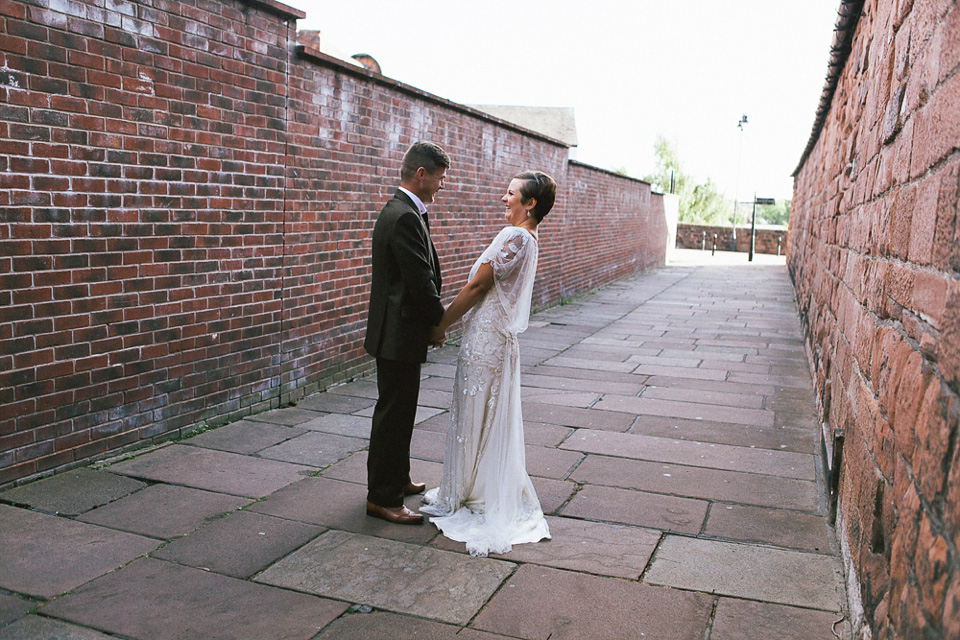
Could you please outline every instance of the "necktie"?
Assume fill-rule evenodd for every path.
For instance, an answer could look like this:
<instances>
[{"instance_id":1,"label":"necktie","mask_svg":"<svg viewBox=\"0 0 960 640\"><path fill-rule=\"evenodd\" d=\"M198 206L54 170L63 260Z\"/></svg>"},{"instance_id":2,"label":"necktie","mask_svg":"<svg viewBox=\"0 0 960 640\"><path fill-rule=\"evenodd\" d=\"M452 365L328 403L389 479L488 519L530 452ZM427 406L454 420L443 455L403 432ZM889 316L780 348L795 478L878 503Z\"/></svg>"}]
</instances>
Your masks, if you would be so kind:
<instances>
[{"instance_id":1,"label":"necktie","mask_svg":"<svg viewBox=\"0 0 960 640\"><path fill-rule=\"evenodd\" d=\"M428 232L428 234L430 230L429 226L429 222L427 212L422 213L422 219L425 225Z\"/></svg>"}]
</instances>

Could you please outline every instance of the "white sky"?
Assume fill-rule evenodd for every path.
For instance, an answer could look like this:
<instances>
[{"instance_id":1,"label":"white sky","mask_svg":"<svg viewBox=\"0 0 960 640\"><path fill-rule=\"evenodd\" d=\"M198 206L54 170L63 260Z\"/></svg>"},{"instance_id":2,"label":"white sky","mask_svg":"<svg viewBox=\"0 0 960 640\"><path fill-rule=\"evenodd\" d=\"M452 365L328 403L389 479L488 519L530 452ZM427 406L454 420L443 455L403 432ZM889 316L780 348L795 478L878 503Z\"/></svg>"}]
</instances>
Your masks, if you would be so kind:
<instances>
[{"instance_id":1,"label":"white sky","mask_svg":"<svg viewBox=\"0 0 960 640\"><path fill-rule=\"evenodd\" d=\"M775 197L792 198L792 174L809 137L823 87L839 0L498 0L409 3L396 0L286 0L308 14L298 28L321 30L323 41L347 54L366 53L376 58L386 76L459 103L574 107L579 145L576 159L606 169L625 168L631 176L642 177L654 169L653 139L661 133L676 145L684 170L700 182L710 177L728 198ZM739 118L746 113L749 121L743 132L738 191Z\"/></svg>"}]
</instances>

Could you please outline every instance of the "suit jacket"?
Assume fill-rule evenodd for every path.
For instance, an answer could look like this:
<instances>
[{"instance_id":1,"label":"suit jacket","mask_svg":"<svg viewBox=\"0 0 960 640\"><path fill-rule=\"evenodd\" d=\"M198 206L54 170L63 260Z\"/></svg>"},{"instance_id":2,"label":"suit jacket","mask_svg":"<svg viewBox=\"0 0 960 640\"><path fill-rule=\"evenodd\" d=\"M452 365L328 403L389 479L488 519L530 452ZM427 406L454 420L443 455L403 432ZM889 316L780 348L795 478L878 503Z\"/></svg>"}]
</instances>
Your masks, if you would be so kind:
<instances>
[{"instance_id":1,"label":"suit jacket","mask_svg":"<svg viewBox=\"0 0 960 640\"><path fill-rule=\"evenodd\" d=\"M372 356L407 362L425 362L430 328L438 324L444 312L440 294L442 284L438 257L426 226L412 200L399 189L380 211L373 232L372 283L364 348Z\"/></svg>"}]
</instances>

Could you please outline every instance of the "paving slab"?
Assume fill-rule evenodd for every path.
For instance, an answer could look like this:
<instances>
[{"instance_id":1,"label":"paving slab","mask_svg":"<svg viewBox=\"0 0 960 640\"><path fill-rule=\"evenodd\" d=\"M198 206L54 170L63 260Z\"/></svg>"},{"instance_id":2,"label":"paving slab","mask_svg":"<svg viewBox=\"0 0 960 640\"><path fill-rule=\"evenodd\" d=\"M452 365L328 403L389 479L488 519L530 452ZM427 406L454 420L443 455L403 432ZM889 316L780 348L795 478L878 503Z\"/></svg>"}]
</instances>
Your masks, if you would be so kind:
<instances>
[{"instance_id":1,"label":"paving slab","mask_svg":"<svg viewBox=\"0 0 960 640\"><path fill-rule=\"evenodd\" d=\"M316 431L351 437L369 439L372 423L369 417L335 413L327 414L298 426L300 429Z\"/></svg>"},{"instance_id":2,"label":"paving slab","mask_svg":"<svg viewBox=\"0 0 960 640\"><path fill-rule=\"evenodd\" d=\"M241 511L209 523L200 529L161 548L151 555L155 557L237 578L247 578L324 532L323 527L274 517L248 511Z\"/></svg>"},{"instance_id":3,"label":"paving slab","mask_svg":"<svg viewBox=\"0 0 960 640\"><path fill-rule=\"evenodd\" d=\"M157 538L168 539L188 534L209 520L238 509L250 502L248 498L206 491L188 487L157 484L80 516L80 521Z\"/></svg>"},{"instance_id":4,"label":"paving slab","mask_svg":"<svg viewBox=\"0 0 960 640\"><path fill-rule=\"evenodd\" d=\"M366 486L367 480L367 469L368 451L360 451L340 462L322 471L320 475L324 477L358 484ZM429 488L438 486L442 477L442 463L412 458L410 462L411 466L411 477L414 481L426 483Z\"/></svg>"},{"instance_id":5,"label":"paving slab","mask_svg":"<svg viewBox=\"0 0 960 640\"><path fill-rule=\"evenodd\" d=\"M179 444L173 444L110 466L112 472L155 481L194 487L221 493L257 498L265 496L315 471L311 467Z\"/></svg>"},{"instance_id":6,"label":"paving slab","mask_svg":"<svg viewBox=\"0 0 960 640\"><path fill-rule=\"evenodd\" d=\"M589 347L585 346L575 345L562 352L562 357L579 361L588 360L599 362L610 362L623 363L631 356L631 352L627 350L614 348L605 348L601 346L590 345Z\"/></svg>"},{"instance_id":7,"label":"paving slab","mask_svg":"<svg viewBox=\"0 0 960 640\"><path fill-rule=\"evenodd\" d=\"M654 415L694 419L709 419L715 421L766 427L773 427L775 423L775 414L771 411L737 408L693 402L697 396L691 396L689 401L684 402L641 397L637 398L608 395L594 405L593 410L611 411L641 415Z\"/></svg>"},{"instance_id":8,"label":"paving slab","mask_svg":"<svg viewBox=\"0 0 960 640\"><path fill-rule=\"evenodd\" d=\"M559 479L565 479L583 457L581 453L574 451L566 451L551 447L543 447L531 445L526 445L525 452L526 471L531 476Z\"/></svg>"},{"instance_id":9,"label":"paving slab","mask_svg":"<svg viewBox=\"0 0 960 640\"><path fill-rule=\"evenodd\" d=\"M713 601L711 596L642 584L615 578L603 577L533 565L522 565L477 617L472 626L477 629L532 640L581 640L587 638L610 640L636 640L643 638L662 640L702 640L710 617Z\"/></svg>"},{"instance_id":10,"label":"paving slab","mask_svg":"<svg viewBox=\"0 0 960 640\"><path fill-rule=\"evenodd\" d=\"M660 531L632 526L593 522L573 518L546 516L552 538L534 543L514 545L511 551L505 554L494 554L489 557L522 563L528 563L632 580L637 580L642 573L662 534ZM441 535L430 544L437 548L466 554L466 543L454 541Z\"/></svg>"},{"instance_id":11,"label":"paving slab","mask_svg":"<svg viewBox=\"0 0 960 640\"><path fill-rule=\"evenodd\" d=\"M6 627L0 628L0 638L7 640L108 640L113 637L88 628L53 619L31 615L25 617Z\"/></svg>"},{"instance_id":12,"label":"paving slab","mask_svg":"<svg viewBox=\"0 0 960 640\"><path fill-rule=\"evenodd\" d=\"M556 447L575 430L571 427L524 420L524 442L529 445L549 446ZM445 437L449 427L450 413L446 412L419 424L415 427L414 438L419 430L436 432L441 434Z\"/></svg>"},{"instance_id":13,"label":"paving slab","mask_svg":"<svg viewBox=\"0 0 960 640\"><path fill-rule=\"evenodd\" d=\"M351 414L366 409L375 405L377 396L375 383L372 383L373 395L369 397L364 387L353 385L338 388L340 393L322 393L314 394L302 399L298 403L298 408L314 411L320 411L328 413ZM360 395L347 395L343 392L348 390L346 389L360 391Z\"/></svg>"},{"instance_id":14,"label":"paving slab","mask_svg":"<svg viewBox=\"0 0 960 640\"><path fill-rule=\"evenodd\" d=\"M629 432L638 434L714 443L802 453L809 453L815 451L817 430L776 427L771 428L748 425L736 425L705 420L693 420L681 418L657 416L639 416Z\"/></svg>"},{"instance_id":15,"label":"paving slab","mask_svg":"<svg viewBox=\"0 0 960 640\"><path fill-rule=\"evenodd\" d=\"M416 458L438 462L442 462L444 458L446 432L440 432L423 429L415 429L411 439L410 454L412 458Z\"/></svg>"},{"instance_id":16,"label":"paving slab","mask_svg":"<svg viewBox=\"0 0 960 640\"><path fill-rule=\"evenodd\" d=\"M682 377L660 376L652 376L647 379L647 386L662 388L679 388L686 389L695 394L706 391L725 393L735 393L752 394L768 396L774 394L778 388L771 384L757 384L735 383L724 380L700 380Z\"/></svg>"},{"instance_id":17,"label":"paving slab","mask_svg":"<svg viewBox=\"0 0 960 640\"><path fill-rule=\"evenodd\" d=\"M454 377L429 377L421 380L421 391L430 389L444 391L452 393L452 391L454 384Z\"/></svg>"},{"instance_id":18,"label":"paving slab","mask_svg":"<svg viewBox=\"0 0 960 640\"><path fill-rule=\"evenodd\" d=\"M652 461L737 471L745 470L753 473L814 481L816 470L813 455L736 446L671 438L663 438L632 433L628 434L587 429L579 429L562 444L560 448L590 453Z\"/></svg>"},{"instance_id":19,"label":"paving slab","mask_svg":"<svg viewBox=\"0 0 960 640\"><path fill-rule=\"evenodd\" d=\"M582 380L590 383L599 381L619 383L633 385L642 384L645 378L631 373L622 373L553 366L551 362L530 368L522 373L521 380L523 384L526 375L539 375L569 379L572 385L576 385L576 381ZM575 390L579 387L571 385L571 389Z\"/></svg>"},{"instance_id":20,"label":"paving slab","mask_svg":"<svg viewBox=\"0 0 960 640\"><path fill-rule=\"evenodd\" d=\"M474 558L456 553L341 531L329 531L270 567L256 578L258 582L403 613L417 615L455 624L466 624L515 569L515 564L488 558Z\"/></svg>"},{"instance_id":21,"label":"paving slab","mask_svg":"<svg viewBox=\"0 0 960 640\"><path fill-rule=\"evenodd\" d=\"M522 412L525 420L562 426L590 428L623 432L627 431L633 423L636 416L630 413L619 413L612 411L602 411L594 409L583 409L530 402L523 403Z\"/></svg>"},{"instance_id":22,"label":"paving slab","mask_svg":"<svg viewBox=\"0 0 960 640\"><path fill-rule=\"evenodd\" d=\"M160 542L145 537L0 504L0 549L15 549L17 553L5 553L0 568L0 587L15 592L49 599L113 570L156 548Z\"/></svg>"},{"instance_id":23,"label":"paving slab","mask_svg":"<svg viewBox=\"0 0 960 640\"><path fill-rule=\"evenodd\" d=\"M16 619L21 617L37 605L35 601L26 599L15 595L0 594L0 627L9 623Z\"/></svg>"},{"instance_id":24,"label":"paving slab","mask_svg":"<svg viewBox=\"0 0 960 640\"><path fill-rule=\"evenodd\" d=\"M418 398L418 406L437 408L443 410L447 410L451 407L452 399L452 391L445 391L433 389L421 389Z\"/></svg>"},{"instance_id":25,"label":"paving slab","mask_svg":"<svg viewBox=\"0 0 960 640\"><path fill-rule=\"evenodd\" d=\"M592 485L588 485L581 488L561 511L562 516L628 524L666 531L699 534L706 517L708 504L704 501L652 493Z\"/></svg>"},{"instance_id":26,"label":"paving slab","mask_svg":"<svg viewBox=\"0 0 960 640\"><path fill-rule=\"evenodd\" d=\"M839 637L848 637L844 628L844 618L837 613L805 609L783 605L726 598L719 598L713 627L710 640L768 640L772 638L779 640L835 640Z\"/></svg>"},{"instance_id":27,"label":"paving slab","mask_svg":"<svg viewBox=\"0 0 960 640\"><path fill-rule=\"evenodd\" d=\"M294 426L311 420L323 414L321 412L311 410L301 407L296 407L286 406L250 416L245 419L258 422L265 422L282 425L290 426Z\"/></svg>"},{"instance_id":28,"label":"paving slab","mask_svg":"<svg viewBox=\"0 0 960 640\"><path fill-rule=\"evenodd\" d=\"M446 433L449 427L450 419L450 412L444 412L421 422L416 424L414 430L414 434L418 430L432 431L444 434Z\"/></svg>"},{"instance_id":29,"label":"paving slab","mask_svg":"<svg viewBox=\"0 0 960 640\"><path fill-rule=\"evenodd\" d=\"M580 392L538 389L524 388L522 395L523 402L532 402L571 407L588 408L598 400L602 394L595 392Z\"/></svg>"},{"instance_id":30,"label":"paving slab","mask_svg":"<svg viewBox=\"0 0 960 640\"><path fill-rule=\"evenodd\" d=\"M507 640L508 636L497 635L448 624L441 623L416 617L385 612L376 611L368 613L355 613L339 618L320 635L317 639L340 640L409 639L416 638L434 640Z\"/></svg>"},{"instance_id":31,"label":"paving slab","mask_svg":"<svg viewBox=\"0 0 960 640\"><path fill-rule=\"evenodd\" d=\"M619 395L632 396L638 395L643 388L639 378L631 382L617 382L544 375L528 373L522 375L521 380L523 388L538 389L553 389L574 392L614 393Z\"/></svg>"},{"instance_id":32,"label":"paving slab","mask_svg":"<svg viewBox=\"0 0 960 640\"><path fill-rule=\"evenodd\" d=\"M778 546L821 552L833 552L831 541L836 539L823 514L819 515L774 509L717 503L711 507L704 530L704 535L715 537L767 543Z\"/></svg>"},{"instance_id":33,"label":"paving slab","mask_svg":"<svg viewBox=\"0 0 960 640\"><path fill-rule=\"evenodd\" d=\"M18 487L0 493L0 501L29 506L33 509L48 513L75 516L139 490L147 485L143 482L104 471L98 471L85 467L69 471Z\"/></svg>"},{"instance_id":34,"label":"paving slab","mask_svg":"<svg viewBox=\"0 0 960 640\"><path fill-rule=\"evenodd\" d=\"M694 391L696 401L700 403L754 409L764 409L764 397L756 394L715 392L704 390ZM652 385L647 385L644 389L641 397L662 399L666 400L691 401L691 389L668 387L659 387Z\"/></svg>"},{"instance_id":35,"label":"paving slab","mask_svg":"<svg viewBox=\"0 0 960 640\"><path fill-rule=\"evenodd\" d=\"M700 365L701 361L698 357L694 357L692 353L686 354L687 357L668 356L661 353L654 355L633 355L628 358L627 362L638 365L662 366L697 369Z\"/></svg>"},{"instance_id":36,"label":"paving slab","mask_svg":"<svg viewBox=\"0 0 960 640\"><path fill-rule=\"evenodd\" d=\"M182 441L183 444L242 454L251 454L266 448L296 437L305 433L304 429L248 420L242 420L237 422L214 429Z\"/></svg>"},{"instance_id":37,"label":"paving slab","mask_svg":"<svg viewBox=\"0 0 960 640\"><path fill-rule=\"evenodd\" d=\"M366 448L369 440L312 431L259 452L260 457L301 465L318 468L322 468L338 462L354 452Z\"/></svg>"},{"instance_id":38,"label":"paving slab","mask_svg":"<svg viewBox=\"0 0 960 640\"><path fill-rule=\"evenodd\" d=\"M557 512L570 498L577 488L575 483L568 481L532 476L531 480L541 505L541 508L545 514L552 514Z\"/></svg>"},{"instance_id":39,"label":"paving slab","mask_svg":"<svg viewBox=\"0 0 960 640\"><path fill-rule=\"evenodd\" d=\"M308 640L347 609L347 604L228 577L151 558L142 558L117 571L98 579L43 607L44 614L102 630L108 633L153 640L252 640Z\"/></svg>"},{"instance_id":40,"label":"paving slab","mask_svg":"<svg viewBox=\"0 0 960 640\"><path fill-rule=\"evenodd\" d=\"M731 382L753 384L772 384L777 386L788 387L799 389L811 389L811 382L807 372L798 370L794 375L778 375L756 374L737 372L733 372L728 376L727 380Z\"/></svg>"},{"instance_id":41,"label":"paving slab","mask_svg":"<svg viewBox=\"0 0 960 640\"><path fill-rule=\"evenodd\" d=\"M569 478L575 482L615 486L680 496L752 505L776 507L816 513L818 508L817 486L815 482L747 473L625 459L589 454Z\"/></svg>"},{"instance_id":42,"label":"paving slab","mask_svg":"<svg viewBox=\"0 0 960 640\"><path fill-rule=\"evenodd\" d=\"M768 365L754 364L724 360L713 360L704 358L700 364L700 368L705 369L716 369L730 372L735 371L751 373L764 374L770 373Z\"/></svg>"},{"instance_id":43,"label":"paving slab","mask_svg":"<svg viewBox=\"0 0 960 640\"><path fill-rule=\"evenodd\" d=\"M421 368L421 374L426 376L447 378L452 380L455 376L456 372L456 367L455 363L428 363Z\"/></svg>"},{"instance_id":44,"label":"paving slab","mask_svg":"<svg viewBox=\"0 0 960 640\"><path fill-rule=\"evenodd\" d=\"M524 442L528 445L550 446L555 448L574 432L573 428L536 422L530 422L524 421Z\"/></svg>"},{"instance_id":45,"label":"paving slab","mask_svg":"<svg viewBox=\"0 0 960 640\"><path fill-rule=\"evenodd\" d=\"M304 479L279 491L250 507L248 511L324 527L414 543L426 543L436 536L436 528L425 525L398 525L365 515L366 486L321 477ZM410 509L417 510L420 504L420 496L409 496L405 502Z\"/></svg>"},{"instance_id":46,"label":"paving slab","mask_svg":"<svg viewBox=\"0 0 960 640\"><path fill-rule=\"evenodd\" d=\"M618 361L601 360L590 358L578 358L559 355L548 360L544 363L552 367L561 367L573 369L579 369L621 373L632 373L638 366L634 363Z\"/></svg>"},{"instance_id":47,"label":"paving slab","mask_svg":"<svg viewBox=\"0 0 960 640\"><path fill-rule=\"evenodd\" d=\"M415 417L415 425L427 420L433 417L446 412L446 409L441 409L433 407L418 406ZM374 412L374 407L371 407L358 412L354 415L362 416L371 419Z\"/></svg>"},{"instance_id":48,"label":"paving slab","mask_svg":"<svg viewBox=\"0 0 960 640\"><path fill-rule=\"evenodd\" d=\"M645 577L646 582L678 588L836 612L841 612L843 577L840 558L748 544L741 544L668 535L661 544Z\"/></svg>"},{"instance_id":49,"label":"paving slab","mask_svg":"<svg viewBox=\"0 0 960 640\"><path fill-rule=\"evenodd\" d=\"M713 381L724 381L727 377L727 372L713 369L703 369L688 367L674 367L663 365L639 364L640 365L632 364L633 368L630 372L635 375L647 376L672 377L694 379Z\"/></svg>"},{"instance_id":50,"label":"paving slab","mask_svg":"<svg viewBox=\"0 0 960 640\"><path fill-rule=\"evenodd\" d=\"M326 393L331 395L348 396L376 400L379 396L376 382L374 377L370 376L369 378L350 382L327 389ZM331 398L324 398L324 400L333 402ZM348 413L355 409L346 412Z\"/></svg>"}]
</instances>

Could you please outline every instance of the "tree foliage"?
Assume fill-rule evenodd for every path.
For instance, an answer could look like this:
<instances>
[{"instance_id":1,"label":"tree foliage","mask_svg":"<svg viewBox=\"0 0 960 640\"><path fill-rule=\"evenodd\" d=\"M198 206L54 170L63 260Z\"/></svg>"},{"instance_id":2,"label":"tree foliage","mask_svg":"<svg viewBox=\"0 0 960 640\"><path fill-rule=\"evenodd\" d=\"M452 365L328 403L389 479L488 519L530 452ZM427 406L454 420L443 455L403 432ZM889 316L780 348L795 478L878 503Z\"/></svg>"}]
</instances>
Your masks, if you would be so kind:
<instances>
[{"instance_id":1,"label":"tree foliage","mask_svg":"<svg viewBox=\"0 0 960 640\"><path fill-rule=\"evenodd\" d=\"M654 151L656 160L654 173L643 178L663 193L676 193L679 197L679 221L686 223L720 225L731 224L733 207L717 189L715 184L709 179L704 183L698 184L684 172L678 154L672 144L663 136L658 135L654 145Z\"/></svg>"},{"instance_id":2,"label":"tree foliage","mask_svg":"<svg viewBox=\"0 0 960 640\"><path fill-rule=\"evenodd\" d=\"M787 225L790 213L792 200L784 200L772 205L757 205L757 222L762 224L779 225Z\"/></svg>"}]
</instances>

